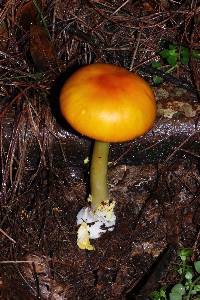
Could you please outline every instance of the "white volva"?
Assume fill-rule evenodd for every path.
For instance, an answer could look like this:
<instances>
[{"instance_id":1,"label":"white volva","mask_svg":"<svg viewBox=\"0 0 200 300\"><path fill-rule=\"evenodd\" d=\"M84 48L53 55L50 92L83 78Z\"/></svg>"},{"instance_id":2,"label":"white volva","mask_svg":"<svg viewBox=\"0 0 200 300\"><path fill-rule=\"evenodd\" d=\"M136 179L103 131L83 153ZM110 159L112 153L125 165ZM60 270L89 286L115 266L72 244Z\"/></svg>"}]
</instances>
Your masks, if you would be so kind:
<instances>
[{"instance_id":1,"label":"white volva","mask_svg":"<svg viewBox=\"0 0 200 300\"><path fill-rule=\"evenodd\" d=\"M79 212L77 216L77 225L80 225L78 232L78 242L77 240L78 245L84 247L85 244L85 249L88 249L88 245L90 245L89 239L95 239L99 238L102 234L108 231L113 231L116 221L116 217L114 213L114 209L115 203L114 201L110 203L101 204L95 212L89 207L83 207ZM86 238L86 228L88 232L88 243L85 242ZM87 224L87 227L81 225Z\"/></svg>"}]
</instances>

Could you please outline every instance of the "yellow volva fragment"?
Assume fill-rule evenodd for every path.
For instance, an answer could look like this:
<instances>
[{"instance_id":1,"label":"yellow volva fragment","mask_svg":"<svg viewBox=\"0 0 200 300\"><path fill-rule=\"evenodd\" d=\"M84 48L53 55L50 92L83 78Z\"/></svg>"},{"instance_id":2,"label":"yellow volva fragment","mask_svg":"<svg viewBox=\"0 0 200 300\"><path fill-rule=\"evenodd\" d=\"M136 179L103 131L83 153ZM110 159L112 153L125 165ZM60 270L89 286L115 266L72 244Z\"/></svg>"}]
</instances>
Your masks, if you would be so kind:
<instances>
[{"instance_id":1,"label":"yellow volva fragment","mask_svg":"<svg viewBox=\"0 0 200 300\"><path fill-rule=\"evenodd\" d=\"M97 214L99 212L103 212L107 221L112 221L114 216L114 213L115 201L109 202L109 200L104 201L106 202L100 204L96 210Z\"/></svg>"},{"instance_id":2,"label":"yellow volva fragment","mask_svg":"<svg viewBox=\"0 0 200 300\"><path fill-rule=\"evenodd\" d=\"M78 234L77 243L78 247L83 250L84 249L90 250L90 251L94 250L94 248L91 244L89 238L88 226L87 223L83 222L80 226L78 230Z\"/></svg>"},{"instance_id":3,"label":"yellow volva fragment","mask_svg":"<svg viewBox=\"0 0 200 300\"><path fill-rule=\"evenodd\" d=\"M92 203L92 195L90 193L87 199L88 202L91 203Z\"/></svg>"},{"instance_id":4,"label":"yellow volva fragment","mask_svg":"<svg viewBox=\"0 0 200 300\"><path fill-rule=\"evenodd\" d=\"M89 158L87 156L84 160L84 164L88 164L89 162Z\"/></svg>"}]
</instances>

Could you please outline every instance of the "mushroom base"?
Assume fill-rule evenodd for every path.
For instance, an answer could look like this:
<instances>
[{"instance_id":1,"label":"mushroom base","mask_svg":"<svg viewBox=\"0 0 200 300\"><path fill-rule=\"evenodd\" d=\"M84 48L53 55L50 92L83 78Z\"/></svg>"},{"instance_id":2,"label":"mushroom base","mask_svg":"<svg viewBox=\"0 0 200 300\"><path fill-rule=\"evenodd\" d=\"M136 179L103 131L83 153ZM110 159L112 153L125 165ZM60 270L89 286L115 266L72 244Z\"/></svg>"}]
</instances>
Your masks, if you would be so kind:
<instances>
[{"instance_id":1,"label":"mushroom base","mask_svg":"<svg viewBox=\"0 0 200 300\"><path fill-rule=\"evenodd\" d=\"M77 243L80 249L94 250L94 248L90 243L90 239L95 239L99 238L102 234L108 231L113 231L116 221L116 217L114 213L115 202L114 201L110 203L108 202L99 205L99 207L94 211L89 207L83 207L79 212L77 216L77 225L79 225Z\"/></svg>"}]
</instances>

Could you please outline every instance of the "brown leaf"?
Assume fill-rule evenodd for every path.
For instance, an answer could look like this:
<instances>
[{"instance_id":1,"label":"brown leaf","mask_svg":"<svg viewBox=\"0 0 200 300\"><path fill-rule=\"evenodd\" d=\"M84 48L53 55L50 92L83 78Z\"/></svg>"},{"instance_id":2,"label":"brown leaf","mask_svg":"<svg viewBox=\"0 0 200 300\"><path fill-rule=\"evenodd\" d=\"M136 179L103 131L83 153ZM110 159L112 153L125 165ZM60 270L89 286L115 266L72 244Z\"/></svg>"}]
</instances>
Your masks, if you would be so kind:
<instances>
[{"instance_id":1,"label":"brown leaf","mask_svg":"<svg viewBox=\"0 0 200 300\"><path fill-rule=\"evenodd\" d=\"M56 62L55 53L51 42L48 37L47 33L44 28L39 25L31 25L30 30L30 52L34 63L38 70L45 71L56 67Z\"/></svg>"},{"instance_id":2,"label":"brown leaf","mask_svg":"<svg viewBox=\"0 0 200 300\"><path fill-rule=\"evenodd\" d=\"M18 7L15 18L17 23L21 26L20 27L26 31L28 31L30 27L31 23L36 23L37 16L37 12L34 4L32 0L24 4L25 3L20 3L22 4Z\"/></svg>"},{"instance_id":3,"label":"brown leaf","mask_svg":"<svg viewBox=\"0 0 200 300\"><path fill-rule=\"evenodd\" d=\"M0 25L0 47L1 51L6 51L7 49L9 35L7 26L5 22L2 22Z\"/></svg>"},{"instance_id":4,"label":"brown leaf","mask_svg":"<svg viewBox=\"0 0 200 300\"><path fill-rule=\"evenodd\" d=\"M55 6L55 10L54 8L55 12L55 17L61 20L64 20L65 14L65 10L66 4L59 0L60 1L56 1Z\"/></svg>"},{"instance_id":5,"label":"brown leaf","mask_svg":"<svg viewBox=\"0 0 200 300\"><path fill-rule=\"evenodd\" d=\"M146 0L143 4L143 7L146 13L152 13L154 9L151 3L147 1Z\"/></svg>"}]
</instances>

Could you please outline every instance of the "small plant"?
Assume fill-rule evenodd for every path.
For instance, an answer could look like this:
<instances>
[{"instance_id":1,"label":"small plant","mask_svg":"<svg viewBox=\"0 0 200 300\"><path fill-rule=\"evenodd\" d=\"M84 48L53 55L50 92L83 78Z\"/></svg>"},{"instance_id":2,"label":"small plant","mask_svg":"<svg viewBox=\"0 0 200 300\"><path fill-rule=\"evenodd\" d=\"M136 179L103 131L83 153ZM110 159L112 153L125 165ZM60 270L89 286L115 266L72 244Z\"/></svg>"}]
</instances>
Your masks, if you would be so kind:
<instances>
[{"instance_id":1,"label":"small plant","mask_svg":"<svg viewBox=\"0 0 200 300\"><path fill-rule=\"evenodd\" d=\"M162 288L158 291L154 291L150 294L150 298L153 300L200 300L200 261L195 261L193 264L191 261L192 251L191 249L183 248L184 249L180 249L177 253L178 257L178 264L176 270L180 276L180 282L176 283L167 293L166 289Z\"/></svg>"},{"instance_id":2,"label":"small plant","mask_svg":"<svg viewBox=\"0 0 200 300\"><path fill-rule=\"evenodd\" d=\"M189 62L190 56L190 52L188 48L186 47L170 44L165 48L157 54L160 56L160 61L156 61L152 62L151 66L156 69L160 69L164 67L168 66L168 68L165 72L165 74L169 74L174 70L178 68L181 64L186 66ZM155 85L157 85L163 82L163 78L160 76L155 75L154 77L153 75L153 81ZM200 59L200 51L195 51L194 49L191 53L191 54L193 58Z\"/></svg>"}]
</instances>

